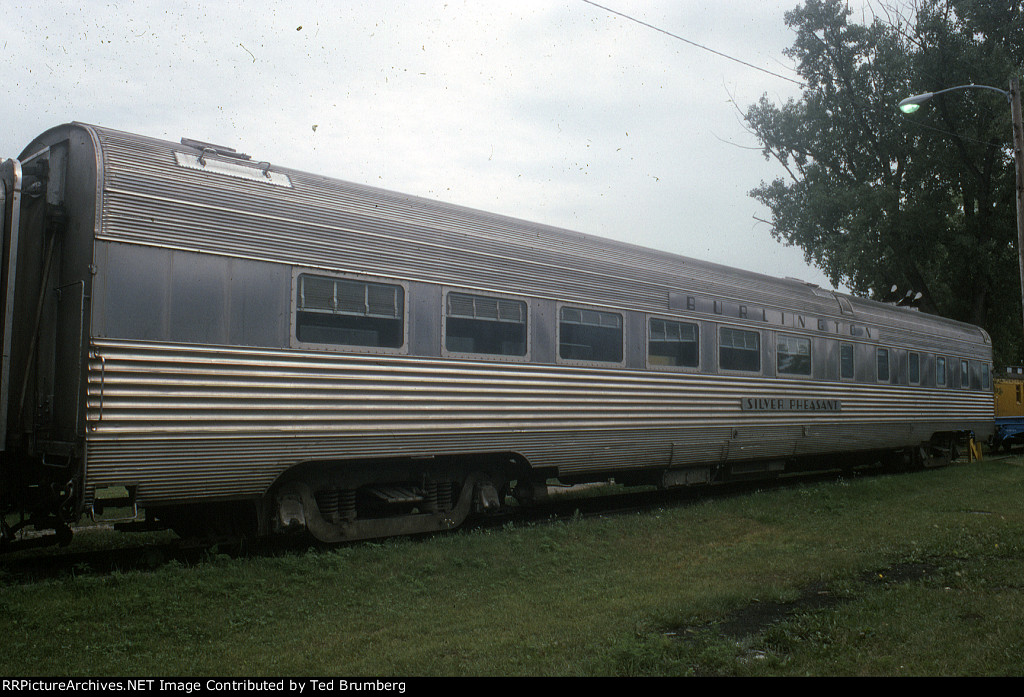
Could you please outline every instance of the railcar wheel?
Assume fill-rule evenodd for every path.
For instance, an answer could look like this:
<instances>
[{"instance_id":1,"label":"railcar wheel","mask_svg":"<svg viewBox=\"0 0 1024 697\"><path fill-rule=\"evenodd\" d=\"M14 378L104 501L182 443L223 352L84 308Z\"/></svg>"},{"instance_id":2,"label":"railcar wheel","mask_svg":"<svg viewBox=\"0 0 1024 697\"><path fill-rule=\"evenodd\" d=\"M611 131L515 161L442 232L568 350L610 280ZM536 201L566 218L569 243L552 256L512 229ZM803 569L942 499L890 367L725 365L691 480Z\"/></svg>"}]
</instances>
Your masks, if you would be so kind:
<instances>
[{"instance_id":1,"label":"railcar wheel","mask_svg":"<svg viewBox=\"0 0 1024 697\"><path fill-rule=\"evenodd\" d=\"M915 460L919 460L919 466L925 468L935 468L947 466L957 459L958 454L956 437L951 434L935 435L928 443L923 443L918 450L919 454Z\"/></svg>"},{"instance_id":2,"label":"railcar wheel","mask_svg":"<svg viewBox=\"0 0 1024 697\"><path fill-rule=\"evenodd\" d=\"M336 515L324 503L332 499L316 480L294 479L282 484L274 495L274 530L278 532L305 530L322 543L332 543L438 532L458 528L473 511L487 513L501 506L497 491L506 485L502 478L476 470L458 481L429 482L409 493L409 500L399 500L399 492L404 488L392 485L366 485L347 495L356 504L349 509L342 508L346 515ZM391 496L397 503L385 509L380 502L381 496ZM375 498L374 507L358 505L371 497Z\"/></svg>"}]
</instances>

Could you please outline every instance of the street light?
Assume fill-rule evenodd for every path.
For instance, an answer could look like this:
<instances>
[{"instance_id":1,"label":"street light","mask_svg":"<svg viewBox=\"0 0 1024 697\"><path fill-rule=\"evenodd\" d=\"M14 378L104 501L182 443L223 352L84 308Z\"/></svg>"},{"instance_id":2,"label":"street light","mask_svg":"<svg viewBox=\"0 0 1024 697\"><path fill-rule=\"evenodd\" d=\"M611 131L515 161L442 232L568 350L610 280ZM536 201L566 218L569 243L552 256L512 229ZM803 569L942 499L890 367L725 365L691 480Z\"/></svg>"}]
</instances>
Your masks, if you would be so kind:
<instances>
[{"instance_id":1,"label":"street light","mask_svg":"<svg viewBox=\"0 0 1024 697\"><path fill-rule=\"evenodd\" d=\"M938 95L953 91L969 89L984 89L994 91L1003 95L1010 104L1011 100L1011 92L988 86L971 84L959 86L941 90L936 92L929 92L906 98L899 103L898 107L903 113L908 114L916 112L923 103Z\"/></svg>"},{"instance_id":2,"label":"street light","mask_svg":"<svg viewBox=\"0 0 1024 697\"><path fill-rule=\"evenodd\" d=\"M963 85L937 91L924 93L906 98L899 103L898 107L904 114L911 114L917 111L921 104L936 96L953 91L971 89L983 89L997 92L1005 96L1010 105L1011 109L1016 179L1016 199L1019 267L1021 284L1022 312L1024 314L1024 126L1022 126L1021 103L1019 80L1012 77L1009 82L1009 91L985 85Z\"/></svg>"}]
</instances>

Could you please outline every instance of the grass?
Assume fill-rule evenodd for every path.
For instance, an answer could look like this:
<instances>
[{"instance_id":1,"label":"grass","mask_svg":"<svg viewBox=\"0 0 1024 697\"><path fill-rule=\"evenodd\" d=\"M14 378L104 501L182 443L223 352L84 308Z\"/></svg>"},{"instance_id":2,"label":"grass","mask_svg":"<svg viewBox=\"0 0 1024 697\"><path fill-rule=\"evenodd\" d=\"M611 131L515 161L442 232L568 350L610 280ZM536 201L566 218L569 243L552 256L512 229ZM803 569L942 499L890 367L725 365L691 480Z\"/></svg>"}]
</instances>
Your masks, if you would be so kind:
<instances>
[{"instance_id":1,"label":"grass","mask_svg":"<svg viewBox=\"0 0 1024 697\"><path fill-rule=\"evenodd\" d=\"M1021 675L1024 668L1024 461L1015 458L952 466L943 470L789 486L737 496L716 497L648 513L566 521L240 558L211 554L197 564L165 563L153 569L98 573L71 565L65 573L26 580L0 569L0 628L10 648L0 660L2 675L406 675ZM112 543L115 533L93 533L71 545Z\"/></svg>"}]
</instances>

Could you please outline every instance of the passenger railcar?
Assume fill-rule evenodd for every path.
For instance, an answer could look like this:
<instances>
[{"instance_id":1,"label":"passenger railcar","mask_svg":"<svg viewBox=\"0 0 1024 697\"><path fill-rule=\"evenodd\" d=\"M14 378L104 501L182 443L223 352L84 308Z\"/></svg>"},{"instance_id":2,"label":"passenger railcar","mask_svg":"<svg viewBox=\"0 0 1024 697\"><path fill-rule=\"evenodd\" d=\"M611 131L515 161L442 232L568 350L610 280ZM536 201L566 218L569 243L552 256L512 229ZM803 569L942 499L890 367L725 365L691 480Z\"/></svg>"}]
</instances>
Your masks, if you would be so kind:
<instances>
[{"instance_id":1,"label":"passenger railcar","mask_svg":"<svg viewBox=\"0 0 1024 697\"><path fill-rule=\"evenodd\" d=\"M570 482L607 479L672 486L773 475L811 467L874 461L942 462L965 432L986 439L993 430L990 341L984 330L904 308L537 224L273 166L224 147L185 139L175 144L75 122L47 131L2 165L4 222L1 503L6 541L28 524L59 530L118 494L180 532L234 526L261 533L300 526L326 541L453 528L471 511L499 508L509 496L534 498L551 476Z\"/></svg>"}]
</instances>

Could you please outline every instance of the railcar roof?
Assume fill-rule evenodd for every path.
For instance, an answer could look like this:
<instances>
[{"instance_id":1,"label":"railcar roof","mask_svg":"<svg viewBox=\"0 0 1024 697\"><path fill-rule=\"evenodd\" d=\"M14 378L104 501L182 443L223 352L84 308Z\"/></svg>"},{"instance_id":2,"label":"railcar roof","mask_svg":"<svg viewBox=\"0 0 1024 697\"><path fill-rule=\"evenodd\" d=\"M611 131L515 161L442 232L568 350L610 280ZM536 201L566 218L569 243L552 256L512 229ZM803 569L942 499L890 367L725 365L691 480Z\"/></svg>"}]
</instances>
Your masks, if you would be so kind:
<instances>
[{"instance_id":1,"label":"railcar roof","mask_svg":"<svg viewBox=\"0 0 1024 697\"><path fill-rule=\"evenodd\" d=\"M466 287L499 288L569 301L664 312L669 293L691 293L789 311L848 320L840 305L842 297L858 322L951 339L988 342L988 336L977 327L904 308L830 291L795 279L783 279L551 226L317 175L239 157L239 153L195 141L176 143L75 122L46 131L24 150L22 159L82 128L97 148L102 186L102 205L98 215L97 238L247 257L311 267L357 272L370 266L392 277ZM217 166L195 166L199 157ZM391 253L384 259L379 252L385 246Z\"/></svg>"}]
</instances>

